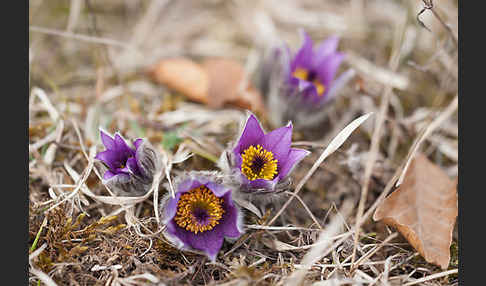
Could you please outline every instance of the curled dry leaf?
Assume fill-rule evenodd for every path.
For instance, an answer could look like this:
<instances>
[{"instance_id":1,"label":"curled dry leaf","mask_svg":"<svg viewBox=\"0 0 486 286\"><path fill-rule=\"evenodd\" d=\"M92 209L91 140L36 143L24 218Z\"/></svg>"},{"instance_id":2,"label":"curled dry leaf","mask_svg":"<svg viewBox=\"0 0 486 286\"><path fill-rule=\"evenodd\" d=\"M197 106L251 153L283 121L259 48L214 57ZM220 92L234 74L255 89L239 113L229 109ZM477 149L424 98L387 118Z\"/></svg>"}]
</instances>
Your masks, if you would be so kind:
<instances>
[{"instance_id":1,"label":"curled dry leaf","mask_svg":"<svg viewBox=\"0 0 486 286\"><path fill-rule=\"evenodd\" d=\"M228 59L216 58L206 59L200 64L188 59L182 58L173 58L159 61L156 65L149 70L149 75L157 82L166 85L170 88L185 95L191 100L202 103L214 108L221 108L223 105L228 104L242 108L249 109L255 112L264 112L263 100L259 92L245 78L245 72L242 66L239 62Z\"/></svg>"},{"instance_id":2,"label":"curled dry leaf","mask_svg":"<svg viewBox=\"0 0 486 286\"><path fill-rule=\"evenodd\" d=\"M374 221L382 220L385 224L395 227L422 256L430 263L438 265L443 269L447 269L450 258L450 248L453 230L458 211L457 193L456 188L458 180L452 181L443 170L431 162L422 154L418 153L411 163L402 185L382 202L375 212L373 217Z\"/></svg>"}]
</instances>

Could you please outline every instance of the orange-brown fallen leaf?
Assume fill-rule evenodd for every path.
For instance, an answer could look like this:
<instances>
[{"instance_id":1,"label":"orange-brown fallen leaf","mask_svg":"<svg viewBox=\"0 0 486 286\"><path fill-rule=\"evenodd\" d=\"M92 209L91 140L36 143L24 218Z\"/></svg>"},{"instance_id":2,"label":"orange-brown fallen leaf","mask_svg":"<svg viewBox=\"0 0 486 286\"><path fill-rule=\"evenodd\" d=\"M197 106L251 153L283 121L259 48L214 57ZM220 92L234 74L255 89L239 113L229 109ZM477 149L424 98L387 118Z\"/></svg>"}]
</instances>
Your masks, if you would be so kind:
<instances>
[{"instance_id":1,"label":"orange-brown fallen leaf","mask_svg":"<svg viewBox=\"0 0 486 286\"><path fill-rule=\"evenodd\" d=\"M165 85L170 88L187 96L192 100L206 104L208 103L209 77L206 71L198 64L189 59L181 58L172 58L159 61L156 65L149 70L150 76L157 82Z\"/></svg>"},{"instance_id":2,"label":"orange-brown fallen leaf","mask_svg":"<svg viewBox=\"0 0 486 286\"><path fill-rule=\"evenodd\" d=\"M403 182L400 187L384 200L378 207L373 216L374 221L382 220L385 224L395 227L422 256L430 263L438 265L443 269L447 269L450 258L450 248L453 230L458 211L457 193L456 189L457 179L453 181L437 166L428 160L426 156L419 153L412 161L407 171Z\"/></svg>"},{"instance_id":3,"label":"orange-brown fallen leaf","mask_svg":"<svg viewBox=\"0 0 486 286\"><path fill-rule=\"evenodd\" d=\"M152 77L156 82L167 85L168 87L185 95L191 100L202 103L215 108L220 108L227 104L243 108L249 109L256 112L264 112L263 100L260 94L245 78L244 69L240 63L231 59L215 58L206 59L200 64L185 58L175 58L173 59L165 59L156 64L149 72Z\"/></svg>"},{"instance_id":4,"label":"orange-brown fallen leaf","mask_svg":"<svg viewBox=\"0 0 486 286\"><path fill-rule=\"evenodd\" d=\"M239 107L250 109L257 111L263 110L263 103L259 92L252 87L248 80L244 83L245 77L245 73L242 65L238 62L230 59L216 58L203 60L202 65L208 74L210 79L210 85L208 94L209 100L209 105L215 107L222 107L225 103L229 103Z\"/></svg>"}]
</instances>

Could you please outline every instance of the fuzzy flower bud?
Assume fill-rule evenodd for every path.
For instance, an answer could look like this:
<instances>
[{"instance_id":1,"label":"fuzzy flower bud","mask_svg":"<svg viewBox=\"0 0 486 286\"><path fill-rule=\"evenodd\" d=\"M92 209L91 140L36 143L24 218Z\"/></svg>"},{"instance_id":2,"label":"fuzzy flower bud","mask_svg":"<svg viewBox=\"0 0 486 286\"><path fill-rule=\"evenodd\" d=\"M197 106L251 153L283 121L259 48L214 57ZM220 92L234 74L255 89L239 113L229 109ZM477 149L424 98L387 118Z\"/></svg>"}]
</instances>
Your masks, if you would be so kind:
<instances>
[{"instance_id":1,"label":"fuzzy flower bud","mask_svg":"<svg viewBox=\"0 0 486 286\"><path fill-rule=\"evenodd\" d=\"M151 145L149 141L141 138L137 139L133 142L133 147L130 147L127 142L118 132L113 137L100 129L100 134L102 142L106 150L98 153L94 158L101 161L107 169L103 176L103 183L108 187L119 195L125 196L142 195L146 193L150 188L155 174L161 171L162 167L162 162L158 151Z\"/></svg>"}]
</instances>

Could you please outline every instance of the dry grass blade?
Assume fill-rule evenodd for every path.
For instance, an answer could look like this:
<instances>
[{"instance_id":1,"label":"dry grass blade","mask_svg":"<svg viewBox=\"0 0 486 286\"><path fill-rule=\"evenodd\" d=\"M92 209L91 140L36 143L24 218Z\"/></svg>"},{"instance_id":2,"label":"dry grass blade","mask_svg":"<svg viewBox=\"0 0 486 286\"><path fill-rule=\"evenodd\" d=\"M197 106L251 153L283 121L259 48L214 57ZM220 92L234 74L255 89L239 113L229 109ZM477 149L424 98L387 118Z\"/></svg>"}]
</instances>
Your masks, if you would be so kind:
<instances>
[{"instance_id":1,"label":"dry grass blade","mask_svg":"<svg viewBox=\"0 0 486 286\"><path fill-rule=\"evenodd\" d=\"M277 240L273 240L272 243L273 248L278 250L279 251L290 251L288 250L299 251L309 249L314 247L318 247L320 245L324 243L327 243L327 241L323 241L317 242L313 244L298 246L294 246ZM353 232L348 232L346 233L340 234L329 238L330 240L341 239L336 243L335 247L336 246L341 243L343 239L347 239L352 233ZM279 229L282 230L295 230L295 228L287 228L283 227ZM256 228L252 227L255 229L265 229L263 228ZM315 230L318 231L323 231L321 230Z\"/></svg>"},{"instance_id":2,"label":"dry grass blade","mask_svg":"<svg viewBox=\"0 0 486 286\"><path fill-rule=\"evenodd\" d=\"M46 165L50 166L54 160L55 158L55 154L58 148L58 144L60 143L64 128L64 120L59 120L58 125L55 131L54 131L56 135L55 142L50 144L43 158Z\"/></svg>"},{"instance_id":3,"label":"dry grass blade","mask_svg":"<svg viewBox=\"0 0 486 286\"><path fill-rule=\"evenodd\" d=\"M31 93L31 97L38 97L41 101L49 115L54 122L60 117L59 113L55 107L53 105L49 99L49 98L43 90L37 87L33 87Z\"/></svg>"},{"instance_id":4,"label":"dry grass blade","mask_svg":"<svg viewBox=\"0 0 486 286\"><path fill-rule=\"evenodd\" d=\"M44 243L44 244L30 254L28 259L29 261L29 262L39 255L47 246L47 243Z\"/></svg>"},{"instance_id":5,"label":"dry grass blade","mask_svg":"<svg viewBox=\"0 0 486 286\"><path fill-rule=\"evenodd\" d=\"M237 204L246 209L250 211L254 214L259 218L262 218L262 215L259 209L253 204L249 201L235 197L233 199Z\"/></svg>"},{"instance_id":6,"label":"dry grass blade","mask_svg":"<svg viewBox=\"0 0 486 286\"><path fill-rule=\"evenodd\" d=\"M440 115L435 118L425 129L418 137L414 142L407 156L406 163L398 180L395 187L397 187L401 184L403 180L407 170L415 154L418 150L422 142L445 121L457 110L458 106L458 94L456 96Z\"/></svg>"},{"instance_id":7,"label":"dry grass blade","mask_svg":"<svg viewBox=\"0 0 486 286\"><path fill-rule=\"evenodd\" d=\"M68 32L72 32L76 26L78 22L83 6L83 1L81 0L72 0L71 3L69 11L69 15L68 22L66 30Z\"/></svg>"},{"instance_id":8,"label":"dry grass blade","mask_svg":"<svg viewBox=\"0 0 486 286\"><path fill-rule=\"evenodd\" d=\"M408 88L410 84L410 80L406 77L402 75L374 65L365 59L357 55L353 51L348 51L348 62L361 74L363 74L363 76L370 77L384 85L388 85L392 87L400 90L404 90Z\"/></svg>"},{"instance_id":9,"label":"dry grass blade","mask_svg":"<svg viewBox=\"0 0 486 286\"><path fill-rule=\"evenodd\" d=\"M409 286L414 285L428 281L442 277L453 274L457 274L458 273L458 269L453 269L451 270L445 271L443 272L430 275L427 276L423 278L415 280L415 281L404 284L402 285L405 286Z\"/></svg>"},{"instance_id":10,"label":"dry grass blade","mask_svg":"<svg viewBox=\"0 0 486 286\"><path fill-rule=\"evenodd\" d=\"M30 272L34 275L47 286L57 286L57 285L51 277L50 277L45 273L39 270L34 268L30 268L29 271Z\"/></svg>"}]
</instances>

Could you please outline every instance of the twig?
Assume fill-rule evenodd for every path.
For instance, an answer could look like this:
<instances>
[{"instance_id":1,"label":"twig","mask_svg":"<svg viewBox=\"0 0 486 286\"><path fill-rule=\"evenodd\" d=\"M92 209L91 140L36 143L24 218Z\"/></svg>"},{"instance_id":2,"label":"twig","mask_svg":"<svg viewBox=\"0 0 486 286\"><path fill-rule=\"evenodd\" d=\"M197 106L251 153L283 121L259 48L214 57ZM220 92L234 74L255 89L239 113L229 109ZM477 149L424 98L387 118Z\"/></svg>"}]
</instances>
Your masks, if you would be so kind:
<instances>
[{"instance_id":1,"label":"twig","mask_svg":"<svg viewBox=\"0 0 486 286\"><path fill-rule=\"evenodd\" d=\"M420 20L419 16L427 10L430 10L434 16L441 24L447 31L450 35L454 43L456 48L458 47L458 41L452 30L449 25L446 24L434 9L433 2L433 0L422 0L425 6L424 7L417 15L417 20L421 26L428 30L429 32L433 32Z\"/></svg>"}]
</instances>

